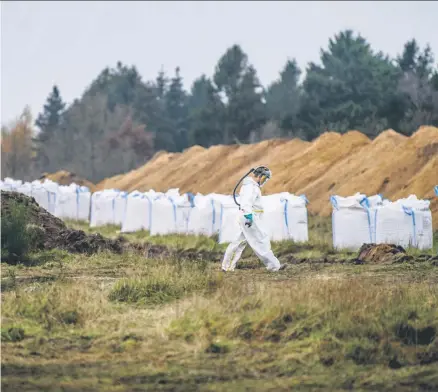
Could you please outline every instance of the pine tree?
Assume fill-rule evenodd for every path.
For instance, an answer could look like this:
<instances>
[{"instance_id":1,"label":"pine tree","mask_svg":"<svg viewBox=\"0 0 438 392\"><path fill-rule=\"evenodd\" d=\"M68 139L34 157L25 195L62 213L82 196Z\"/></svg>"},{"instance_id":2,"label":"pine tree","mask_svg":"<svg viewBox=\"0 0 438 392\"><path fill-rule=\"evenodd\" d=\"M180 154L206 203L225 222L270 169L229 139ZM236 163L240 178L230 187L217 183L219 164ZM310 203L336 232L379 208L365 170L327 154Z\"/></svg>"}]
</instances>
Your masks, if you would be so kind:
<instances>
[{"instance_id":1,"label":"pine tree","mask_svg":"<svg viewBox=\"0 0 438 392\"><path fill-rule=\"evenodd\" d=\"M39 169L43 171L49 170L50 166L51 149L50 144L57 136L57 134L62 126L63 118L63 114L66 106L61 97L58 87L55 85L48 97L42 113L39 114L36 120L35 125L39 128L39 132L35 140L36 148L36 162Z\"/></svg>"},{"instance_id":2,"label":"pine tree","mask_svg":"<svg viewBox=\"0 0 438 392\"><path fill-rule=\"evenodd\" d=\"M299 80L301 72L295 60L288 60L280 74L280 78L269 86L265 95L268 115L273 120L280 126L284 134L295 134L298 130L299 125L297 116L299 112L301 100L301 88L299 84Z\"/></svg>"},{"instance_id":3,"label":"pine tree","mask_svg":"<svg viewBox=\"0 0 438 392\"><path fill-rule=\"evenodd\" d=\"M204 147L208 147L213 145L222 143L223 133L223 122L224 106L213 85L212 81L204 75L194 81L189 99L189 119L190 127L189 141L191 145L196 144Z\"/></svg>"},{"instance_id":4,"label":"pine tree","mask_svg":"<svg viewBox=\"0 0 438 392\"><path fill-rule=\"evenodd\" d=\"M375 136L389 126L388 115L390 105L397 93L397 86L400 70L392 64L389 58L380 53L374 53L367 41L359 35L354 35L351 30L347 30L330 39L328 50L321 50L321 65L310 63L304 83L304 99L299 118L307 123L306 131L311 139L323 131L334 130L343 133L352 129L357 129L371 136Z\"/></svg>"},{"instance_id":5,"label":"pine tree","mask_svg":"<svg viewBox=\"0 0 438 392\"><path fill-rule=\"evenodd\" d=\"M225 144L248 141L251 133L256 131L265 121L264 105L263 104L261 87L254 68L248 64L248 60L247 56L239 45L232 45L219 60L215 70L214 79L217 91L223 97L225 106L224 113L224 134L223 141Z\"/></svg>"},{"instance_id":6,"label":"pine tree","mask_svg":"<svg viewBox=\"0 0 438 392\"><path fill-rule=\"evenodd\" d=\"M177 151L181 151L187 147L188 143L188 118L187 95L183 88L182 80L179 67L175 68L175 75L171 80L168 90L165 97L166 103L166 113L172 127L175 143L175 147Z\"/></svg>"}]
</instances>

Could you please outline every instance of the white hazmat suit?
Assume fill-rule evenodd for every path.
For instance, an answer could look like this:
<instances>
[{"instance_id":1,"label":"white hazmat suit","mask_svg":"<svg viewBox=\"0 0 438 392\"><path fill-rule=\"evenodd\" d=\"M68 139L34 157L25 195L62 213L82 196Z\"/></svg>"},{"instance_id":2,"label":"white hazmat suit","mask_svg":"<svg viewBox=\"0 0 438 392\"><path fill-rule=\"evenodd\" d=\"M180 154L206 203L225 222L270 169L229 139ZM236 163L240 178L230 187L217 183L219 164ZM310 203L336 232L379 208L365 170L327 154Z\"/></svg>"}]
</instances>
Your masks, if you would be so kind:
<instances>
[{"instance_id":1,"label":"white hazmat suit","mask_svg":"<svg viewBox=\"0 0 438 392\"><path fill-rule=\"evenodd\" d=\"M240 231L234 241L230 243L226 250L222 264L222 271L233 271L247 244L249 244L252 249L258 257L265 265L268 271L278 271L280 268L280 263L271 250L270 240L268 235L263 229L261 224L260 215L263 211L260 186L252 177L246 177L243 182L240 192L240 201L241 207L239 213L238 219ZM248 227L245 225L246 219L244 215L252 214L253 218L252 226Z\"/></svg>"}]
</instances>

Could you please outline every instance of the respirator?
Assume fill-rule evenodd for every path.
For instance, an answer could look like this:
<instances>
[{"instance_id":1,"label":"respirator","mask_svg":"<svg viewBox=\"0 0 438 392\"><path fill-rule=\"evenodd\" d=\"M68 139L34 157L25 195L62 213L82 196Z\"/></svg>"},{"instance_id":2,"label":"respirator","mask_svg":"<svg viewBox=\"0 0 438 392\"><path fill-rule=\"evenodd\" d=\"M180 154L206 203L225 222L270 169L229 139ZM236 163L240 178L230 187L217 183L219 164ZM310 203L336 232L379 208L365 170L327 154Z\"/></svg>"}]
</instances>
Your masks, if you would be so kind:
<instances>
[{"instance_id":1,"label":"respirator","mask_svg":"<svg viewBox=\"0 0 438 392\"><path fill-rule=\"evenodd\" d=\"M272 174L268 167L264 166L259 166L255 168L252 168L239 180L235 187L233 191L233 195L234 201L240 209L240 205L237 201L236 197L236 193L237 189L241 183L246 177L252 173L253 173L258 180L259 187L263 187L266 183L272 176Z\"/></svg>"}]
</instances>

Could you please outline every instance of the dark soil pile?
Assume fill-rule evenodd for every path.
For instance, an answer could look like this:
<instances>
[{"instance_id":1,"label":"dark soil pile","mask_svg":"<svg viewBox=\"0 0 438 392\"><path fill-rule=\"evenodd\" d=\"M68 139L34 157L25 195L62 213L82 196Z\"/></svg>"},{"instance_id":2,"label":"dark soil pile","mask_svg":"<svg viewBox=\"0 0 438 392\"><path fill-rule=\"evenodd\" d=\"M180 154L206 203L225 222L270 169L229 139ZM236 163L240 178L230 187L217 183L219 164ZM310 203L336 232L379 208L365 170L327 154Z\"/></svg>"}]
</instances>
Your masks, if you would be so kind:
<instances>
[{"instance_id":1,"label":"dark soil pile","mask_svg":"<svg viewBox=\"0 0 438 392\"><path fill-rule=\"evenodd\" d=\"M23 230L31 229L38 234L30 250L45 250L58 249L65 250L72 253L89 254L94 254L103 251L107 251L119 254L130 251L141 253L146 257L152 258L165 257L180 257L192 260L202 259L219 260L221 255L213 252L199 252L192 250L182 250L180 251L172 250L164 246L148 244L133 244L128 242L125 238L121 237L114 239L108 239L99 234L86 234L84 231L71 229L66 226L63 221L57 218L41 207L36 203L35 199L16 192L1 191L1 219L11 219L11 214L14 206L21 206L25 208L26 214L27 227L23 227Z\"/></svg>"},{"instance_id":2,"label":"dark soil pile","mask_svg":"<svg viewBox=\"0 0 438 392\"><path fill-rule=\"evenodd\" d=\"M14 206L24 206L26 210L27 227L22 230L31 229L39 232L33 245L33 250L41 250L60 249L75 253L82 253L91 254L105 250L117 253L121 253L123 250L122 242L118 239L114 240L105 238L98 234L88 235L84 232L80 230L75 230L67 228L63 221L57 218L41 207L36 203L35 199L19 193L13 192L1 191L1 219L10 219Z\"/></svg>"},{"instance_id":3,"label":"dark soil pile","mask_svg":"<svg viewBox=\"0 0 438 392\"><path fill-rule=\"evenodd\" d=\"M364 263L394 263L408 261L413 258L408 255L403 247L390 244L363 244L359 251L357 260L358 260Z\"/></svg>"},{"instance_id":4,"label":"dark soil pile","mask_svg":"<svg viewBox=\"0 0 438 392\"><path fill-rule=\"evenodd\" d=\"M26 210L27 223L41 228L44 232L47 239L53 238L57 236L59 232L66 229L66 227L62 220L55 217L36 203L35 199L16 192L5 191L1 190L1 219L9 219L13 213L12 209L16 206L23 206Z\"/></svg>"},{"instance_id":5,"label":"dark soil pile","mask_svg":"<svg viewBox=\"0 0 438 392\"><path fill-rule=\"evenodd\" d=\"M415 262L429 262L433 265L438 265L438 256L433 256L429 254L424 254L413 256L408 255L403 247L392 244L363 244L359 251L356 261L360 263L392 263Z\"/></svg>"}]
</instances>

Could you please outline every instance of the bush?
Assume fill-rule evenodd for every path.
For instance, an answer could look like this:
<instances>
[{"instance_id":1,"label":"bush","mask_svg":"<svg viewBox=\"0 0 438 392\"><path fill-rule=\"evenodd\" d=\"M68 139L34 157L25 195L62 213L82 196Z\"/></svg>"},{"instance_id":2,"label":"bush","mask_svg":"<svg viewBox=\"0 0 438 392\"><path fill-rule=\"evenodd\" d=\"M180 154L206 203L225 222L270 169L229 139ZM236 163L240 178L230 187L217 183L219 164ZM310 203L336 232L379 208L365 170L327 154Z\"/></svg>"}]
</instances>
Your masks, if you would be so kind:
<instances>
[{"instance_id":1,"label":"bush","mask_svg":"<svg viewBox=\"0 0 438 392\"><path fill-rule=\"evenodd\" d=\"M1 236L2 258L6 256L7 259L11 261L24 256L35 247L35 246L42 234L37 226L28 224L28 218L27 207L14 201L11 201L8 211L1 217Z\"/></svg>"}]
</instances>

